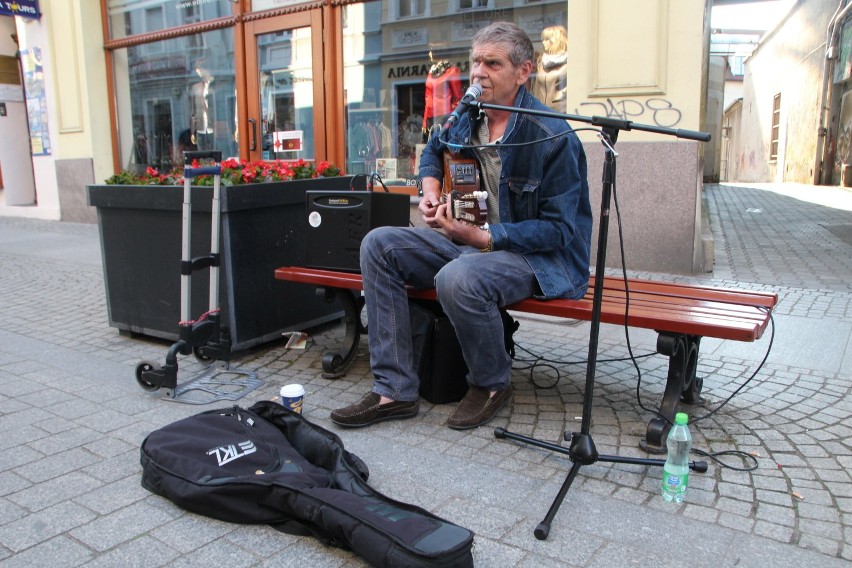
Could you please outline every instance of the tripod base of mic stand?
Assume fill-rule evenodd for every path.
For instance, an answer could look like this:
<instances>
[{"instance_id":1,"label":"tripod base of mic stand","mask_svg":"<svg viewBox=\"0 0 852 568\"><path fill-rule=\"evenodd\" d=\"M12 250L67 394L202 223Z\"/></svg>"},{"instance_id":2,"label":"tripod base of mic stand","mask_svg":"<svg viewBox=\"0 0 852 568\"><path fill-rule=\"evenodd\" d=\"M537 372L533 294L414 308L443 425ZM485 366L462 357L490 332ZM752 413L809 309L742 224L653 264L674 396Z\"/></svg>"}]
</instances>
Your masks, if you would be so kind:
<instances>
[{"instance_id":1,"label":"tripod base of mic stand","mask_svg":"<svg viewBox=\"0 0 852 568\"><path fill-rule=\"evenodd\" d=\"M593 440L589 434L578 432L572 433L570 437L571 444L567 449L561 446L508 431L503 428L496 428L494 432L495 437L502 439L508 439L567 455L572 462L572 466L567 476L544 518L534 531L535 537L540 540L545 540L549 535L551 524L575 478L580 468L584 465L590 465L599 461L611 463L620 463L661 467L665 465L665 460L658 459L626 457L607 455L598 455ZM707 472L707 463L703 461L694 461L689 464L690 469L700 473Z\"/></svg>"}]
</instances>

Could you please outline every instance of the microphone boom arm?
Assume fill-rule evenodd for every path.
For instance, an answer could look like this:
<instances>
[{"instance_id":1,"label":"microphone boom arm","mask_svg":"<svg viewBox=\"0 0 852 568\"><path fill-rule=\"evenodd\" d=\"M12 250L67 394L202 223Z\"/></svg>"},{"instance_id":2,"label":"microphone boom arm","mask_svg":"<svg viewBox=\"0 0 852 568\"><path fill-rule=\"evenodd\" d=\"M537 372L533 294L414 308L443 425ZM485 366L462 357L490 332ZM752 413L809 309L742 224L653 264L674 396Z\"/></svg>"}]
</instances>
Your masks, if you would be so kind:
<instances>
[{"instance_id":1,"label":"microphone boom arm","mask_svg":"<svg viewBox=\"0 0 852 568\"><path fill-rule=\"evenodd\" d=\"M598 350L599 332L601 321L611 196L615 186L616 160L615 144L620 130L639 130L705 142L710 140L709 133L647 125L634 124L632 121L599 116L585 117L549 111L517 108L474 101L469 106L480 110L489 108L498 110L558 118L570 121L584 122L601 127L600 139L606 149L603 169L597 255L595 266L595 279L588 355L581 427L579 432L564 432L565 440L571 442L568 451L558 445L550 448L568 455L572 463L571 468L543 520L534 531L535 538L542 540L547 538L554 518L581 467L598 461L644 465L664 466L664 460L599 454L590 433ZM493 432L496 438L507 438L540 447L546 447L542 441L498 428ZM706 462L695 462L689 468L698 471L707 471Z\"/></svg>"},{"instance_id":2,"label":"microphone boom arm","mask_svg":"<svg viewBox=\"0 0 852 568\"><path fill-rule=\"evenodd\" d=\"M630 131L635 130L642 131L704 142L710 141L711 137L710 133L681 129L676 129L654 125L640 124L627 120L598 116L591 117L547 111L520 108L511 106L499 105L477 101L472 101L469 106L481 109L491 109L565 119L569 121L582 122L610 129Z\"/></svg>"}]
</instances>

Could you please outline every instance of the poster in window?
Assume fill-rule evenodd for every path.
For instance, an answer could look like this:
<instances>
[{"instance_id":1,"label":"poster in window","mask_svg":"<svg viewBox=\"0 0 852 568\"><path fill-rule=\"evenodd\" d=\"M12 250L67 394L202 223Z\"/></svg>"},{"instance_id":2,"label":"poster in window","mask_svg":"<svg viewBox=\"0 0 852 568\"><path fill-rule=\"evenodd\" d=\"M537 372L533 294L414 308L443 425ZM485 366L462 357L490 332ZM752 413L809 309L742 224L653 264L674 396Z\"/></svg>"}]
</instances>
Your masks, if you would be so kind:
<instances>
[{"instance_id":1,"label":"poster in window","mask_svg":"<svg viewBox=\"0 0 852 568\"><path fill-rule=\"evenodd\" d=\"M300 151L302 150L303 143L303 130L291 130L289 131L277 131L273 133L273 144L275 152Z\"/></svg>"},{"instance_id":2,"label":"poster in window","mask_svg":"<svg viewBox=\"0 0 852 568\"><path fill-rule=\"evenodd\" d=\"M32 155L51 155L51 150L47 112L47 103L45 91L43 66L41 60L41 49L37 47L23 50L20 53L24 77L24 91L29 124L32 151Z\"/></svg>"},{"instance_id":3,"label":"poster in window","mask_svg":"<svg viewBox=\"0 0 852 568\"><path fill-rule=\"evenodd\" d=\"M397 179L397 158L376 158L376 171L383 180Z\"/></svg>"}]
</instances>

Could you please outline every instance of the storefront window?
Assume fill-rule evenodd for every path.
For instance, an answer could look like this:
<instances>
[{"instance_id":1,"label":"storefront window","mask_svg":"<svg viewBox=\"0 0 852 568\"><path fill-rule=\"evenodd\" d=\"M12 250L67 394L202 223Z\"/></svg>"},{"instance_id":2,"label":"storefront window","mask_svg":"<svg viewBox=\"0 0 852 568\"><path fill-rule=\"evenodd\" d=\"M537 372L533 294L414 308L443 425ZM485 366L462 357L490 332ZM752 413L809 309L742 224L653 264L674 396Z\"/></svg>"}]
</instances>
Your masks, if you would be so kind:
<instances>
[{"instance_id":1,"label":"storefront window","mask_svg":"<svg viewBox=\"0 0 852 568\"><path fill-rule=\"evenodd\" d=\"M350 173L378 173L388 183L411 186L415 183L418 158L430 132L442 125L469 85L469 56L471 39L476 31L494 21L513 21L527 31L539 55L538 70L528 85L533 92L557 112L566 112L564 95L567 6L566 0L556 2L516 0L513 4L494 0L378 0L367 3L346 5L344 14L343 46L347 141L346 171Z\"/></svg>"},{"instance_id":2,"label":"storefront window","mask_svg":"<svg viewBox=\"0 0 852 568\"><path fill-rule=\"evenodd\" d=\"M238 156L233 32L230 28L140 45L118 50L114 54L122 166L138 172L150 165L162 171L183 165L182 152L188 150L221 150L225 157Z\"/></svg>"},{"instance_id":3,"label":"storefront window","mask_svg":"<svg viewBox=\"0 0 852 568\"><path fill-rule=\"evenodd\" d=\"M262 159L269 160L313 159L315 155L313 116L314 108L313 58L310 26L260 35L257 40L259 81L258 92L260 96L261 120L261 131L263 135Z\"/></svg>"},{"instance_id":4,"label":"storefront window","mask_svg":"<svg viewBox=\"0 0 852 568\"><path fill-rule=\"evenodd\" d=\"M226 0L108 0L107 5L111 39L119 39L129 36L157 32L165 29L212 20L232 15L233 2Z\"/></svg>"}]
</instances>

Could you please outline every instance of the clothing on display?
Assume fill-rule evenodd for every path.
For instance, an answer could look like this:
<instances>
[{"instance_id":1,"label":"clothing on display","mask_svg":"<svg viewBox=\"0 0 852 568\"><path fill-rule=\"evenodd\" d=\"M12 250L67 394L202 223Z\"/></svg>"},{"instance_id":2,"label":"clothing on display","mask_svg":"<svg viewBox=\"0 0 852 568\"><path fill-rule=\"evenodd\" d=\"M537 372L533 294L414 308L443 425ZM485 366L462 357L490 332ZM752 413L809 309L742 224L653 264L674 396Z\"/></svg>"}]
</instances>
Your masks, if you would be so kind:
<instances>
[{"instance_id":1,"label":"clothing on display","mask_svg":"<svg viewBox=\"0 0 852 568\"><path fill-rule=\"evenodd\" d=\"M533 95L555 112L566 112L568 71L567 64L567 49L568 43L567 32L564 26L551 26L544 29L541 34L544 52L539 59L532 90Z\"/></svg>"},{"instance_id":2,"label":"clothing on display","mask_svg":"<svg viewBox=\"0 0 852 568\"><path fill-rule=\"evenodd\" d=\"M350 129L350 142L354 157L361 160L373 161L380 157L388 157L392 155L392 135L390 129L378 119L369 119L356 121Z\"/></svg>"},{"instance_id":3,"label":"clothing on display","mask_svg":"<svg viewBox=\"0 0 852 568\"><path fill-rule=\"evenodd\" d=\"M567 53L552 55L544 54L539 62L533 90L535 96L553 110L557 112L565 112L567 79Z\"/></svg>"},{"instance_id":4,"label":"clothing on display","mask_svg":"<svg viewBox=\"0 0 852 568\"><path fill-rule=\"evenodd\" d=\"M460 69L452 65L446 60L442 60L433 64L427 77L425 88L425 104L422 128L428 130L436 120L451 113L461 99L463 92Z\"/></svg>"},{"instance_id":5,"label":"clothing on display","mask_svg":"<svg viewBox=\"0 0 852 568\"><path fill-rule=\"evenodd\" d=\"M215 100L215 87L213 86L214 78L199 62L196 66L196 72L201 80L191 86L190 100L191 108L191 123L190 128L194 143L199 150L206 150L213 149L214 127L216 105Z\"/></svg>"}]
</instances>

